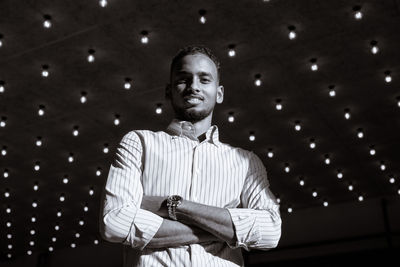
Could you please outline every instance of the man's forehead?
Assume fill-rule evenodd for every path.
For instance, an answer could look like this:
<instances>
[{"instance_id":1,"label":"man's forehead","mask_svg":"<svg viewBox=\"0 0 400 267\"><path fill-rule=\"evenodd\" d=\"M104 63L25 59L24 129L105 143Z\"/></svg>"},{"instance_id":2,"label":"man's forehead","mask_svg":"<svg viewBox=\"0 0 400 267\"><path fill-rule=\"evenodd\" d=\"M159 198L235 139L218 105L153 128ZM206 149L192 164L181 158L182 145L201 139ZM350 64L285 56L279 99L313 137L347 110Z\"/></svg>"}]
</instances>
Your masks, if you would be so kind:
<instances>
[{"instance_id":1,"label":"man's forehead","mask_svg":"<svg viewBox=\"0 0 400 267\"><path fill-rule=\"evenodd\" d=\"M203 67L208 69L209 70L204 72L207 72L212 71L217 72L217 68L214 62L206 55L199 53L195 53L197 54L192 54L186 55L176 62L174 70L177 73L184 73L186 68L190 66L191 68L194 64L195 65L199 67Z\"/></svg>"}]
</instances>

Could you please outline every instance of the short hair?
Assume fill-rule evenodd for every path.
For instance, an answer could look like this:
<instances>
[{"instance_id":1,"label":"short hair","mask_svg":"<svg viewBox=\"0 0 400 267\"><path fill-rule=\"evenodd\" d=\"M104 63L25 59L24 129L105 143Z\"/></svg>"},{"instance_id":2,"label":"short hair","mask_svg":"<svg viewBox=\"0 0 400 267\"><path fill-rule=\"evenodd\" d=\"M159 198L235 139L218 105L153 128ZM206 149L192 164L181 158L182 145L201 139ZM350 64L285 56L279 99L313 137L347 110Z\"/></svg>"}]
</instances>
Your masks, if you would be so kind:
<instances>
[{"instance_id":1,"label":"short hair","mask_svg":"<svg viewBox=\"0 0 400 267\"><path fill-rule=\"evenodd\" d=\"M179 60L188 55L201 54L202 54L210 58L214 63L216 67L219 81L221 80L220 67L220 63L218 59L212 52L208 47L201 45L188 45L190 46L186 46L179 50L180 51L176 54L172 60L170 68L170 76L171 76L175 66Z\"/></svg>"}]
</instances>

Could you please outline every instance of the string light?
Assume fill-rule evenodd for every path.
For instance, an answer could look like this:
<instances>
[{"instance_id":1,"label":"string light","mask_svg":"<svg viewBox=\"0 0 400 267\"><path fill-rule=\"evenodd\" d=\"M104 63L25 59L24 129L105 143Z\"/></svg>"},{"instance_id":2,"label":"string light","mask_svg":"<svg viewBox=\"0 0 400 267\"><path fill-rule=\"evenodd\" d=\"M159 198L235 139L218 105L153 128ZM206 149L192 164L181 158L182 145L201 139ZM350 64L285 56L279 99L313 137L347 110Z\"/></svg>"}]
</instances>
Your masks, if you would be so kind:
<instances>
[{"instance_id":1,"label":"string light","mask_svg":"<svg viewBox=\"0 0 400 267\"><path fill-rule=\"evenodd\" d=\"M48 250L51 252L54 250L52 246L49 246Z\"/></svg>"},{"instance_id":2,"label":"string light","mask_svg":"<svg viewBox=\"0 0 400 267\"><path fill-rule=\"evenodd\" d=\"M42 77L46 77L45 78L49 76L49 66L47 65L42 65Z\"/></svg>"},{"instance_id":3,"label":"string light","mask_svg":"<svg viewBox=\"0 0 400 267\"><path fill-rule=\"evenodd\" d=\"M260 85L261 87L261 82L262 84L261 79L261 74L256 74L255 77L255 81L254 82L255 86L259 87Z\"/></svg>"},{"instance_id":4,"label":"string light","mask_svg":"<svg viewBox=\"0 0 400 267\"><path fill-rule=\"evenodd\" d=\"M60 203L61 202L64 202L65 200L65 195L62 193L59 198Z\"/></svg>"},{"instance_id":5,"label":"string light","mask_svg":"<svg viewBox=\"0 0 400 267\"><path fill-rule=\"evenodd\" d=\"M275 106L276 110L280 110L278 111L282 110L283 107L281 102L283 101L280 99L276 99L276 105Z\"/></svg>"},{"instance_id":6,"label":"string light","mask_svg":"<svg viewBox=\"0 0 400 267\"><path fill-rule=\"evenodd\" d=\"M87 204L86 204L83 209L85 211L83 212L88 212L89 208Z\"/></svg>"},{"instance_id":7,"label":"string light","mask_svg":"<svg viewBox=\"0 0 400 267\"><path fill-rule=\"evenodd\" d=\"M373 40L372 40L370 44L371 44L371 53L373 54L377 54L379 52L379 48L377 46L377 41Z\"/></svg>"},{"instance_id":8,"label":"string light","mask_svg":"<svg viewBox=\"0 0 400 267\"><path fill-rule=\"evenodd\" d=\"M229 112L228 117L228 121L231 123L233 123L235 119L234 117L234 113L233 112Z\"/></svg>"},{"instance_id":9,"label":"string light","mask_svg":"<svg viewBox=\"0 0 400 267\"><path fill-rule=\"evenodd\" d=\"M351 191L354 189L353 185L350 183L348 186L348 190Z\"/></svg>"},{"instance_id":10,"label":"string light","mask_svg":"<svg viewBox=\"0 0 400 267\"><path fill-rule=\"evenodd\" d=\"M251 141L255 141L255 137L254 132L250 132L249 135L249 140Z\"/></svg>"},{"instance_id":11,"label":"string light","mask_svg":"<svg viewBox=\"0 0 400 267\"><path fill-rule=\"evenodd\" d=\"M7 238L10 239L12 239L12 234L7 234Z\"/></svg>"},{"instance_id":12,"label":"string light","mask_svg":"<svg viewBox=\"0 0 400 267\"><path fill-rule=\"evenodd\" d=\"M119 114L115 114L114 118L115 116L114 121L114 125L118 126L120 123L120 119L119 121L120 115Z\"/></svg>"},{"instance_id":13,"label":"string light","mask_svg":"<svg viewBox=\"0 0 400 267\"><path fill-rule=\"evenodd\" d=\"M365 198L361 195L360 196L359 194L358 199L361 203L364 199Z\"/></svg>"},{"instance_id":14,"label":"string light","mask_svg":"<svg viewBox=\"0 0 400 267\"><path fill-rule=\"evenodd\" d=\"M68 158L68 162L71 163L74 161L73 153L70 153Z\"/></svg>"},{"instance_id":15,"label":"string light","mask_svg":"<svg viewBox=\"0 0 400 267\"><path fill-rule=\"evenodd\" d=\"M325 157L325 164L328 165L331 163L329 156L329 154L326 154Z\"/></svg>"},{"instance_id":16,"label":"string light","mask_svg":"<svg viewBox=\"0 0 400 267\"><path fill-rule=\"evenodd\" d=\"M2 118L1 116L0 127L5 127L6 126L6 122L7 118L3 116Z\"/></svg>"},{"instance_id":17,"label":"string light","mask_svg":"<svg viewBox=\"0 0 400 267\"><path fill-rule=\"evenodd\" d=\"M277 195L276 200L279 205L281 202L281 200Z\"/></svg>"},{"instance_id":18,"label":"string light","mask_svg":"<svg viewBox=\"0 0 400 267\"><path fill-rule=\"evenodd\" d=\"M327 88L329 88L329 96L331 97L335 97L336 96L335 85L331 85Z\"/></svg>"},{"instance_id":19,"label":"string light","mask_svg":"<svg viewBox=\"0 0 400 267\"><path fill-rule=\"evenodd\" d=\"M60 227L57 223L54 228L56 230L54 231L59 231L60 229Z\"/></svg>"},{"instance_id":20,"label":"string light","mask_svg":"<svg viewBox=\"0 0 400 267\"><path fill-rule=\"evenodd\" d=\"M162 104L157 104L157 106L155 110L156 114L162 114Z\"/></svg>"},{"instance_id":21,"label":"string light","mask_svg":"<svg viewBox=\"0 0 400 267\"><path fill-rule=\"evenodd\" d=\"M36 200L35 199L32 203L32 207L35 208L39 207L38 206L38 204Z\"/></svg>"},{"instance_id":22,"label":"string light","mask_svg":"<svg viewBox=\"0 0 400 267\"><path fill-rule=\"evenodd\" d=\"M9 214L13 211L12 210L9 206L6 208L6 213Z\"/></svg>"},{"instance_id":23,"label":"string light","mask_svg":"<svg viewBox=\"0 0 400 267\"><path fill-rule=\"evenodd\" d=\"M76 244L75 243L71 243L71 248L76 248Z\"/></svg>"},{"instance_id":24,"label":"string light","mask_svg":"<svg viewBox=\"0 0 400 267\"><path fill-rule=\"evenodd\" d=\"M288 207L288 213L292 213L293 212L293 208L292 207Z\"/></svg>"},{"instance_id":25,"label":"string light","mask_svg":"<svg viewBox=\"0 0 400 267\"><path fill-rule=\"evenodd\" d=\"M5 169L3 173L3 177L6 178L10 177L9 176L9 174L8 169Z\"/></svg>"},{"instance_id":26,"label":"string light","mask_svg":"<svg viewBox=\"0 0 400 267\"><path fill-rule=\"evenodd\" d=\"M323 202L323 206L326 207L328 206L328 202L326 200Z\"/></svg>"},{"instance_id":27,"label":"string light","mask_svg":"<svg viewBox=\"0 0 400 267\"><path fill-rule=\"evenodd\" d=\"M90 64L91 63L95 61L95 57L94 53L95 55L95 50L93 49L89 49L88 52L89 55L87 56L87 60Z\"/></svg>"},{"instance_id":28,"label":"string light","mask_svg":"<svg viewBox=\"0 0 400 267\"><path fill-rule=\"evenodd\" d=\"M317 59L315 58L313 58L310 60L311 64L311 69L312 71L316 71L318 70L318 66L316 62L317 62Z\"/></svg>"},{"instance_id":29,"label":"string light","mask_svg":"<svg viewBox=\"0 0 400 267\"><path fill-rule=\"evenodd\" d=\"M380 168L383 172L384 171L386 170L386 166L383 161L381 161Z\"/></svg>"},{"instance_id":30,"label":"string light","mask_svg":"<svg viewBox=\"0 0 400 267\"><path fill-rule=\"evenodd\" d=\"M385 73L386 77L385 75L385 80L388 84L389 83L392 81L392 77L390 75L391 71L385 71L384 75Z\"/></svg>"},{"instance_id":31,"label":"string light","mask_svg":"<svg viewBox=\"0 0 400 267\"><path fill-rule=\"evenodd\" d=\"M4 46L3 45L3 36L4 35L0 34L0 47Z\"/></svg>"},{"instance_id":32,"label":"string light","mask_svg":"<svg viewBox=\"0 0 400 267\"><path fill-rule=\"evenodd\" d=\"M288 27L289 31L289 32L288 36L290 40L292 40L296 38L296 35L295 28L296 30L295 26L292 25Z\"/></svg>"},{"instance_id":33,"label":"string light","mask_svg":"<svg viewBox=\"0 0 400 267\"><path fill-rule=\"evenodd\" d=\"M299 185L302 186L306 185L305 184L305 182L303 178L301 176L299 180Z\"/></svg>"},{"instance_id":34,"label":"string light","mask_svg":"<svg viewBox=\"0 0 400 267\"><path fill-rule=\"evenodd\" d=\"M42 144L42 137L38 136L36 142L36 146L40 147Z\"/></svg>"},{"instance_id":35,"label":"string light","mask_svg":"<svg viewBox=\"0 0 400 267\"><path fill-rule=\"evenodd\" d=\"M29 250L27 251L27 255L30 255L28 256L32 255L32 251L30 250Z\"/></svg>"},{"instance_id":36,"label":"string light","mask_svg":"<svg viewBox=\"0 0 400 267\"><path fill-rule=\"evenodd\" d=\"M41 116L43 116L45 112L45 110L44 112L45 106L43 105L39 105L38 115Z\"/></svg>"},{"instance_id":37,"label":"string light","mask_svg":"<svg viewBox=\"0 0 400 267\"><path fill-rule=\"evenodd\" d=\"M99 3L100 6L104 8L105 7L106 7L108 3L107 0L100 0Z\"/></svg>"},{"instance_id":38,"label":"string light","mask_svg":"<svg viewBox=\"0 0 400 267\"><path fill-rule=\"evenodd\" d=\"M103 149L103 153L107 154L109 151L108 145L109 144L105 143Z\"/></svg>"},{"instance_id":39,"label":"string light","mask_svg":"<svg viewBox=\"0 0 400 267\"><path fill-rule=\"evenodd\" d=\"M50 28L52 26L51 17L50 15L44 15L43 18L44 16L44 20L43 24L44 28Z\"/></svg>"},{"instance_id":40,"label":"string light","mask_svg":"<svg viewBox=\"0 0 400 267\"><path fill-rule=\"evenodd\" d=\"M31 222L34 223L36 222L36 217L34 216L31 217Z\"/></svg>"},{"instance_id":41,"label":"string light","mask_svg":"<svg viewBox=\"0 0 400 267\"><path fill-rule=\"evenodd\" d=\"M337 177L338 179L342 179L343 178L343 174L341 170L337 170Z\"/></svg>"},{"instance_id":42,"label":"string light","mask_svg":"<svg viewBox=\"0 0 400 267\"><path fill-rule=\"evenodd\" d=\"M62 180L62 181L64 184L68 184L69 180L67 176L64 176Z\"/></svg>"},{"instance_id":43,"label":"string light","mask_svg":"<svg viewBox=\"0 0 400 267\"><path fill-rule=\"evenodd\" d=\"M62 213L60 209L59 211L57 211L56 215L58 216L56 217L61 217L62 215Z\"/></svg>"},{"instance_id":44,"label":"string light","mask_svg":"<svg viewBox=\"0 0 400 267\"><path fill-rule=\"evenodd\" d=\"M364 137L364 134L362 128L361 128L357 129L358 134L357 132L358 139L359 137L360 139Z\"/></svg>"},{"instance_id":45,"label":"string light","mask_svg":"<svg viewBox=\"0 0 400 267\"><path fill-rule=\"evenodd\" d=\"M29 243L30 246L34 246L35 243L32 239Z\"/></svg>"},{"instance_id":46,"label":"string light","mask_svg":"<svg viewBox=\"0 0 400 267\"><path fill-rule=\"evenodd\" d=\"M33 188L34 191L38 191L39 187L38 182L35 182Z\"/></svg>"},{"instance_id":47,"label":"string light","mask_svg":"<svg viewBox=\"0 0 400 267\"><path fill-rule=\"evenodd\" d=\"M290 171L290 168L288 163L285 163L284 171L287 173L291 172Z\"/></svg>"},{"instance_id":48,"label":"string light","mask_svg":"<svg viewBox=\"0 0 400 267\"><path fill-rule=\"evenodd\" d=\"M346 120L347 118L347 120L351 118L350 110L347 108L344 110L344 116Z\"/></svg>"},{"instance_id":49,"label":"string light","mask_svg":"<svg viewBox=\"0 0 400 267\"><path fill-rule=\"evenodd\" d=\"M318 196L318 194L316 190L314 189L312 193L312 195L314 198Z\"/></svg>"},{"instance_id":50,"label":"string light","mask_svg":"<svg viewBox=\"0 0 400 267\"><path fill-rule=\"evenodd\" d=\"M87 102L87 98L86 95L87 97L87 92L83 91L81 93L80 102L83 104Z\"/></svg>"},{"instance_id":51,"label":"string light","mask_svg":"<svg viewBox=\"0 0 400 267\"><path fill-rule=\"evenodd\" d=\"M234 44L230 44L228 47L229 51L228 49L228 53L229 57L234 57L236 55L235 46Z\"/></svg>"},{"instance_id":52,"label":"string light","mask_svg":"<svg viewBox=\"0 0 400 267\"><path fill-rule=\"evenodd\" d=\"M79 134L79 130L78 132L79 126L74 126L73 129L73 136L78 136Z\"/></svg>"},{"instance_id":53,"label":"string light","mask_svg":"<svg viewBox=\"0 0 400 267\"><path fill-rule=\"evenodd\" d=\"M5 199L6 198L10 197L10 193L8 188L6 188L4 195Z\"/></svg>"},{"instance_id":54,"label":"string light","mask_svg":"<svg viewBox=\"0 0 400 267\"><path fill-rule=\"evenodd\" d=\"M1 80L0 81L0 93L4 93L5 89L5 82Z\"/></svg>"},{"instance_id":55,"label":"string light","mask_svg":"<svg viewBox=\"0 0 400 267\"><path fill-rule=\"evenodd\" d=\"M269 159L270 158L273 158L274 154L272 149L270 148L269 147L267 155Z\"/></svg>"},{"instance_id":56,"label":"string light","mask_svg":"<svg viewBox=\"0 0 400 267\"><path fill-rule=\"evenodd\" d=\"M101 169L99 166L96 171L96 176L100 176L101 174Z\"/></svg>"},{"instance_id":57,"label":"string light","mask_svg":"<svg viewBox=\"0 0 400 267\"><path fill-rule=\"evenodd\" d=\"M57 238L56 237L52 237L52 239L51 239L54 244L57 240Z\"/></svg>"},{"instance_id":58,"label":"string light","mask_svg":"<svg viewBox=\"0 0 400 267\"><path fill-rule=\"evenodd\" d=\"M99 242L96 238L94 241L95 246L96 245L100 244L99 243Z\"/></svg>"},{"instance_id":59,"label":"string light","mask_svg":"<svg viewBox=\"0 0 400 267\"><path fill-rule=\"evenodd\" d=\"M75 238L79 238L80 236L81 235L77 232L76 234L75 232Z\"/></svg>"},{"instance_id":60,"label":"string light","mask_svg":"<svg viewBox=\"0 0 400 267\"><path fill-rule=\"evenodd\" d=\"M41 170L40 169L40 162L36 162L34 166L34 170L37 171Z\"/></svg>"},{"instance_id":61,"label":"string light","mask_svg":"<svg viewBox=\"0 0 400 267\"><path fill-rule=\"evenodd\" d=\"M93 196L94 195L94 191L93 188L90 188L89 193L90 196Z\"/></svg>"},{"instance_id":62,"label":"string light","mask_svg":"<svg viewBox=\"0 0 400 267\"><path fill-rule=\"evenodd\" d=\"M311 137L309 146L311 149L315 149L316 145L315 140L316 139L312 138Z\"/></svg>"},{"instance_id":63,"label":"string light","mask_svg":"<svg viewBox=\"0 0 400 267\"><path fill-rule=\"evenodd\" d=\"M205 14L206 14L206 10L202 9L200 11L199 9L199 14L200 16L199 20L201 24L205 24L206 23L206 19Z\"/></svg>"},{"instance_id":64,"label":"string light","mask_svg":"<svg viewBox=\"0 0 400 267\"><path fill-rule=\"evenodd\" d=\"M300 131L301 129L300 121L295 121L295 129L296 131Z\"/></svg>"},{"instance_id":65,"label":"string light","mask_svg":"<svg viewBox=\"0 0 400 267\"><path fill-rule=\"evenodd\" d=\"M132 84L131 85L132 80L129 78L125 78L124 88L127 90L129 90L131 88Z\"/></svg>"},{"instance_id":66,"label":"string light","mask_svg":"<svg viewBox=\"0 0 400 267\"><path fill-rule=\"evenodd\" d=\"M358 20L362 19L363 15L361 11L361 7L359 6L355 6L353 7L354 17L357 21Z\"/></svg>"},{"instance_id":67,"label":"string light","mask_svg":"<svg viewBox=\"0 0 400 267\"><path fill-rule=\"evenodd\" d=\"M1 151L1 155L4 156L6 156L7 152L7 147L5 146L3 146Z\"/></svg>"},{"instance_id":68,"label":"string light","mask_svg":"<svg viewBox=\"0 0 400 267\"><path fill-rule=\"evenodd\" d=\"M141 43L143 44L147 44L149 40L148 36L148 32L146 31L142 31L141 34L142 35L141 38Z\"/></svg>"},{"instance_id":69,"label":"string light","mask_svg":"<svg viewBox=\"0 0 400 267\"><path fill-rule=\"evenodd\" d=\"M389 181L392 185L393 184L395 183L395 179L393 175L390 175L389 177Z\"/></svg>"},{"instance_id":70,"label":"string light","mask_svg":"<svg viewBox=\"0 0 400 267\"><path fill-rule=\"evenodd\" d=\"M400 107L400 96L399 96L397 97L396 98L398 107Z\"/></svg>"},{"instance_id":71,"label":"string light","mask_svg":"<svg viewBox=\"0 0 400 267\"><path fill-rule=\"evenodd\" d=\"M79 220L79 225L82 226L84 225L84 221L82 220L83 219Z\"/></svg>"},{"instance_id":72,"label":"string light","mask_svg":"<svg viewBox=\"0 0 400 267\"><path fill-rule=\"evenodd\" d=\"M370 146L370 155L375 155L376 153L376 149L375 151L374 146Z\"/></svg>"}]
</instances>

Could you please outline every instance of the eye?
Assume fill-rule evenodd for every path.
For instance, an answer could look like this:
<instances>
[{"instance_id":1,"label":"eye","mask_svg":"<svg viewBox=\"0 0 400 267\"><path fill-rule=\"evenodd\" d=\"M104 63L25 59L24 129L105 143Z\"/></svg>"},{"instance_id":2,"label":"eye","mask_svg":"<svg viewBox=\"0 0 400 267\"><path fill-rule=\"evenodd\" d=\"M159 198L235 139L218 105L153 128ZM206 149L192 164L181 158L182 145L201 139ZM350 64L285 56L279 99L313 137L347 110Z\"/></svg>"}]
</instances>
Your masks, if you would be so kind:
<instances>
[{"instance_id":1,"label":"eye","mask_svg":"<svg viewBox=\"0 0 400 267\"><path fill-rule=\"evenodd\" d=\"M204 83L208 83L212 81L208 78L201 78L201 82Z\"/></svg>"}]
</instances>

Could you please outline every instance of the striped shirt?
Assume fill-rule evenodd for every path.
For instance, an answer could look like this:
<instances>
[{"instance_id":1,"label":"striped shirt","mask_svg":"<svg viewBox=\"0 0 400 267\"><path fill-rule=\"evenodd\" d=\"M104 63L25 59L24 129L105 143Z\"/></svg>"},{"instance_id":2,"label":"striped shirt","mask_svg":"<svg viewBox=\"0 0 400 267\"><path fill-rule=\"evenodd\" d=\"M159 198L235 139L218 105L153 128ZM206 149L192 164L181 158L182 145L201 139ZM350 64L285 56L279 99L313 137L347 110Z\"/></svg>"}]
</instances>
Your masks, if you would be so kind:
<instances>
[{"instance_id":1,"label":"striped shirt","mask_svg":"<svg viewBox=\"0 0 400 267\"><path fill-rule=\"evenodd\" d=\"M122 139L117 150L115 160L111 165L106 185L101 229L103 237L110 242L119 242L124 244L124 267L141 266L243 266L242 249L268 249L276 247L281 235L281 221L278 203L270 190L265 168L261 160L252 152L225 144L219 141L219 134L217 126L211 126L205 134L204 140L200 141L194 134L194 127L190 122L173 120L166 131L155 132L146 130L137 130L127 133ZM146 246L157 232L163 220L160 216L140 208L143 195L165 196L178 194L188 200L204 204L228 209L235 229L236 242L231 244L221 241L171 247L160 249L151 249Z\"/></svg>"}]
</instances>

